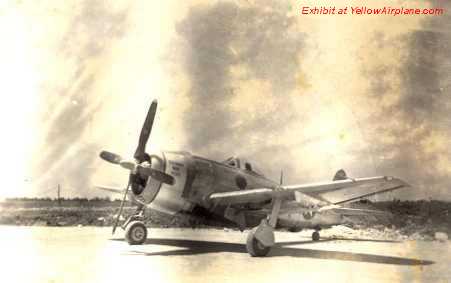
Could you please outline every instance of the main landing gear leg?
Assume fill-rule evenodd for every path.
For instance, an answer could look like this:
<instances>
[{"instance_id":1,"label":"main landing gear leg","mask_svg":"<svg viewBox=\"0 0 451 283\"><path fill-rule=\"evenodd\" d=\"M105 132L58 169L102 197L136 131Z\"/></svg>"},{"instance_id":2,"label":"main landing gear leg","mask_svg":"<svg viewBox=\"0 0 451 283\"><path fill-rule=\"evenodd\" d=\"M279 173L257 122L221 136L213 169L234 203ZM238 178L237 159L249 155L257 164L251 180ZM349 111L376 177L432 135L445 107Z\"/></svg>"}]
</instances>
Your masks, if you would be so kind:
<instances>
[{"instance_id":1,"label":"main landing gear leg","mask_svg":"<svg viewBox=\"0 0 451 283\"><path fill-rule=\"evenodd\" d=\"M275 244L274 231L279 213L282 200L279 198L273 199L273 206L269 220L265 219L262 220L259 226L256 227L251 230L248 235L246 244L246 248L249 254L254 257L261 257L266 256L269 252L272 246Z\"/></svg>"},{"instance_id":2,"label":"main landing gear leg","mask_svg":"<svg viewBox=\"0 0 451 283\"><path fill-rule=\"evenodd\" d=\"M138 245L142 244L146 241L147 237L147 229L144 223L144 218L145 206L138 206L134 214L130 216L127 220L122 226L123 229L125 229L125 238L127 242L131 245Z\"/></svg>"}]
</instances>

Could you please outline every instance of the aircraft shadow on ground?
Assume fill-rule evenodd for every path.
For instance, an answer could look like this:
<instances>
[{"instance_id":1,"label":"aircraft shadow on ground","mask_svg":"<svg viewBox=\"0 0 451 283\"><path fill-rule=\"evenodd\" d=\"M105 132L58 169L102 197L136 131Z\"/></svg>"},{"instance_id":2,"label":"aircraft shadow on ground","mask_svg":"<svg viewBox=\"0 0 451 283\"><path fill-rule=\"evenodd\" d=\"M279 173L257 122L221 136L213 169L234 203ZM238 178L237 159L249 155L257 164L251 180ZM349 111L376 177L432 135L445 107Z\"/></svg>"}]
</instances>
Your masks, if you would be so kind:
<instances>
[{"instance_id":1,"label":"aircraft shadow on ground","mask_svg":"<svg viewBox=\"0 0 451 283\"><path fill-rule=\"evenodd\" d=\"M348 252L307 249L303 248L287 247L287 246L326 242L338 240L336 239L324 239L316 242L311 241L298 241L280 242L275 245L270 252L267 257L277 257L288 256L300 258L332 259L337 260L362 262L410 266L419 265L429 265L434 263L433 261L407 258ZM181 239L148 239L145 244L148 245L160 245L176 247L181 249L157 252L137 251L132 251L125 254L127 255L160 256L181 256L194 255L223 252L242 253L247 253L245 244L195 240ZM339 240L382 242L395 242L393 241L370 240L360 239L346 239L340 238ZM124 239L111 239L117 241L124 241Z\"/></svg>"}]
</instances>

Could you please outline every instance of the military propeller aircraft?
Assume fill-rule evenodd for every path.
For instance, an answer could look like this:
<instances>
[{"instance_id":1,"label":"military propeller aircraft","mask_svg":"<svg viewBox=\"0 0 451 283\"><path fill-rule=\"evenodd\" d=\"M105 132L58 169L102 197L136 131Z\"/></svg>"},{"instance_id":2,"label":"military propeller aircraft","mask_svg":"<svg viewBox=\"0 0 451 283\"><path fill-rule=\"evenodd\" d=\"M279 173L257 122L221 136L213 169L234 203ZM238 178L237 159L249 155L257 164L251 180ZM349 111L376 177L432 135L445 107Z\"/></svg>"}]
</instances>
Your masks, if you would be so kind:
<instances>
[{"instance_id":1,"label":"military propeller aircraft","mask_svg":"<svg viewBox=\"0 0 451 283\"><path fill-rule=\"evenodd\" d=\"M117 227L127 198L137 205L136 211L120 226L125 230L125 238L130 245L143 244L147 238L147 228L143 223L145 207L172 214L179 213L199 213L203 215L223 219L225 223L233 223L242 231L247 228L252 228L247 236L246 249L251 256L266 256L275 243L274 230L278 228L287 228L292 231L298 231L302 229L315 229L311 237L315 242L320 238L319 229L342 223L345 215L376 213L381 212L369 210L345 208L340 205L362 198L406 187L409 185L398 178L384 176L352 179L342 170L338 171L332 181L295 185L283 185L283 173L278 183L263 176L248 160L232 157L222 162L218 162L181 151L167 151L147 153L145 149L150 136L157 109L157 101L154 99L149 109L140 134L138 144L133 159L127 160L112 152L102 151L99 156L106 161L129 170L128 184L124 190L101 186L97 188L123 193L122 202L113 227L113 234Z\"/></svg>"}]
</instances>

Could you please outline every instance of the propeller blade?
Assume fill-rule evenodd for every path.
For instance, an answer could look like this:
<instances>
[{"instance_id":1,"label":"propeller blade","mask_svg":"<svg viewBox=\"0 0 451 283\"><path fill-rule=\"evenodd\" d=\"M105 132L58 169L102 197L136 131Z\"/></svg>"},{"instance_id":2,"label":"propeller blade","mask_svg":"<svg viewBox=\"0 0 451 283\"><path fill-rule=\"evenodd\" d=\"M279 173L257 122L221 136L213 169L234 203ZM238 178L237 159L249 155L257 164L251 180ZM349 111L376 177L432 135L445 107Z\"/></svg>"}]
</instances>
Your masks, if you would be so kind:
<instances>
[{"instance_id":1,"label":"propeller blade","mask_svg":"<svg viewBox=\"0 0 451 283\"><path fill-rule=\"evenodd\" d=\"M140 166L138 168L138 173L140 174L149 176L154 179L163 183L170 184L168 185L173 185L175 182L174 177L164 172L152 168Z\"/></svg>"},{"instance_id":2,"label":"propeller blade","mask_svg":"<svg viewBox=\"0 0 451 283\"><path fill-rule=\"evenodd\" d=\"M101 151L100 155L99 156L104 160L111 163L115 164L119 164L121 162L122 158L121 156L111 152L105 151Z\"/></svg>"},{"instance_id":3,"label":"propeller blade","mask_svg":"<svg viewBox=\"0 0 451 283\"><path fill-rule=\"evenodd\" d=\"M134 171L137 165L134 161L124 160L123 160L118 164L122 167L131 171Z\"/></svg>"},{"instance_id":4,"label":"propeller blade","mask_svg":"<svg viewBox=\"0 0 451 283\"><path fill-rule=\"evenodd\" d=\"M143 161L143 156L145 153L145 148L149 138L152 128L157 108L157 101L155 100L154 99L150 107L143 125L139 138L138 146L137 147L134 155L135 159L140 160L138 161Z\"/></svg>"},{"instance_id":5,"label":"propeller blade","mask_svg":"<svg viewBox=\"0 0 451 283\"><path fill-rule=\"evenodd\" d=\"M130 178L129 177L129 181L125 190L123 197L118 214L115 221L112 231L113 236L114 234L119 222L125 202L127 194L131 184Z\"/></svg>"}]
</instances>

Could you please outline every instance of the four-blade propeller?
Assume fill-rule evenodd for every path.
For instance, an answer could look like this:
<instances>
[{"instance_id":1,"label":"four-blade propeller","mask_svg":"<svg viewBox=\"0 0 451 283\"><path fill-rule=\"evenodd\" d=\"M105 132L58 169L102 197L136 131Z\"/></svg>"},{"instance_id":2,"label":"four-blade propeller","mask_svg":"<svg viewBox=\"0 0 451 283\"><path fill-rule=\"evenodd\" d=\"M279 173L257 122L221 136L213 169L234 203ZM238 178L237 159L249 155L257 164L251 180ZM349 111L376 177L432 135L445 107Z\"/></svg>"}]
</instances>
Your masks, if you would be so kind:
<instances>
[{"instance_id":1,"label":"four-blade propeller","mask_svg":"<svg viewBox=\"0 0 451 283\"><path fill-rule=\"evenodd\" d=\"M120 155L107 151L102 151L99 156L104 160L113 164L119 165L123 168L130 170L130 174L138 174L145 178L149 177L165 184L174 185L174 177L162 171L151 168L151 164L145 149L149 139L157 109L157 101L154 99L149 109L140 134L138 144L134 156L134 160L125 160ZM129 189L132 185L132 179L130 175L121 204L120 209L113 227L113 234L114 234L120 218L126 198ZM148 161L150 162L143 162Z\"/></svg>"}]
</instances>

